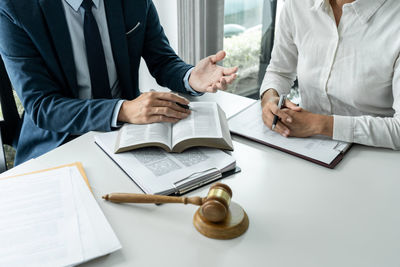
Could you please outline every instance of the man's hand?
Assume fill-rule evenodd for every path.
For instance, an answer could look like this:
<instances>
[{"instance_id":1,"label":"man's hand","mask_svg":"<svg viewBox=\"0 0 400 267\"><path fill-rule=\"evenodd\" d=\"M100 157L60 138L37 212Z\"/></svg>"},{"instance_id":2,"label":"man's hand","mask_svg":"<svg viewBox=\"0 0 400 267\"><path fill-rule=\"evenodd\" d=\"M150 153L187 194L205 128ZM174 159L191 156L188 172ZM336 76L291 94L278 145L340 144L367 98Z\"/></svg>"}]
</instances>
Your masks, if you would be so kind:
<instances>
[{"instance_id":1,"label":"man's hand","mask_svg":"<svg viewBox=\"0 0 400 267\"><path fill-rule=\"evenodd\" d=\"M286 137L290 136L290 129L284 123L289 123L293 121L292 115L289 114L282 109L282 110L278 108L279 96L277 92L273 89L270 89L263 94L261 103L262 107L262 117L264 122L267 127L272 128L273 119L276 114L280 119L273 130L277 132ZM300 112L302 109L290 101L291 100L286 99L284 106L288 109L294 112Z\"/></svg>"},{"instance_id":2,"label":"man's hand","mask_svg":"<svg viewBox=\"0 0 400 267\"><path fill-rule=\"evenodd\" d=\"M136 124L143 124L159 122L168 122L175 123L182 119L186 118L190 114L190 110L180 107L175 103L186 105L190 104L188 100L173 93L161 92L147 92L149 93L144 93L135 99L130 101L124 101L118 115L118 121Z\"/></svg>"},{"instance_id":3,"label":"man's hand","mask_svg":"<svg viewBox=\"0 0 400 267\"><path fill-rule=\"evenodd\" d=\"M220 51L216 54L203 59L199 62L193 70L190 76L189 81L190 86L197 92L215 92L218 90L226 90L228 85L232 83L236 79L237 75L236 73L238 69L237 67L230 68L226 68L216 65L216 63L224 59L226 55L225 51Z\"/></svg>"}]
</instances>

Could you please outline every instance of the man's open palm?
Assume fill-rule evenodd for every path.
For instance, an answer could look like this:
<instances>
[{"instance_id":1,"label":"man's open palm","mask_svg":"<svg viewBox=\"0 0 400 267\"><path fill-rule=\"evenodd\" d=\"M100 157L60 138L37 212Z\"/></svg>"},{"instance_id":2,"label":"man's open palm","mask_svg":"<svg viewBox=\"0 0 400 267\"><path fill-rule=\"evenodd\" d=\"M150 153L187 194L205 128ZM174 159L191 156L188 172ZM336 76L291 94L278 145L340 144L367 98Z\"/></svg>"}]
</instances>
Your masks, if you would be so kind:
<instances>
[{"instance_id":1,"label":"man's open palm","mask_svg":"<svg viewBox=\"0 0 400 267\"><path fill-rule=\"evenodd\" d=\"M236 73L238 69L237 67L229 68L225 68L217 65L217 63L225 58L226 54L224 51L220 51L216 54L203 59L199 62L193 70L190 76L189 81L190 86L196 91L201 92L215 92L218 90L226 90L227 86L233 82L236 79L237 75Z\"/></svg>"}]
</instances>

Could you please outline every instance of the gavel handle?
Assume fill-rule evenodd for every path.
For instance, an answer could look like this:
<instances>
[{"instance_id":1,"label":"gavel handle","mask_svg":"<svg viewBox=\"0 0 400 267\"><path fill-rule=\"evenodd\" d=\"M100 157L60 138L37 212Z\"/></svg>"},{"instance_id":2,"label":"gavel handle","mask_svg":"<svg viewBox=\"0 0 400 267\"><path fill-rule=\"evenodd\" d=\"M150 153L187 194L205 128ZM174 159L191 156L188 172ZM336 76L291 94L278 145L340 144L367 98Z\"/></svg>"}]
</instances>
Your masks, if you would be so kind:
<instances>
[{"instance_id":1,"label":"gavel handle","mask_svg":"<svg viewBox=\"0 0 400 267\"><path fill-rule=\"evenodd\" d=\"M103 196L103 199L116 203L153 203L157 204L166 203L178 203L198 205L198 206L202 205L205 199L198 197L175 197L171 196L153 195L140 194L128 193L112 193Z\"/></svg>"}]
</instances>

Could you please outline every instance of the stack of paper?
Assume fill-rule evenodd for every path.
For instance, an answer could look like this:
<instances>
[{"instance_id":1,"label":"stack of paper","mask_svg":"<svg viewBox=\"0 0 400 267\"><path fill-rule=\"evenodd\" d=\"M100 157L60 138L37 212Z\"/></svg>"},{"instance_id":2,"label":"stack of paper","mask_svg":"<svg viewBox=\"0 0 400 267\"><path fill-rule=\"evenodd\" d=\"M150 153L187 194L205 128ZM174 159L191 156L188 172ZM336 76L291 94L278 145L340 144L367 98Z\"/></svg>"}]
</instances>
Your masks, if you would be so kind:
<instances>
[{"instance_id":1,"label":"stack of paper","mask_svg":"<svg viewBox=\"0 0 400 267\"><path fill-rule=\"evenodd\" d=\"M0 266L66 266L75 265L115 251L122 247L95 200L77 165L63 167L36 173L12 177L0 178Z\"/></svg>"}]
</instances>

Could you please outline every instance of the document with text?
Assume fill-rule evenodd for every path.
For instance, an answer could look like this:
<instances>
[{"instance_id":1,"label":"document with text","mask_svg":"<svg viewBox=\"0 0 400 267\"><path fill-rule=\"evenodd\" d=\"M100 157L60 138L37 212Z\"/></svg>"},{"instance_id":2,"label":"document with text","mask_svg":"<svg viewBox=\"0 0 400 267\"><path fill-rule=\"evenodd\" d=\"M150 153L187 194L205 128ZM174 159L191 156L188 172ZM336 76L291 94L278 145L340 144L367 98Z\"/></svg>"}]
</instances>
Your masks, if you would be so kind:
<instances>
[{"instance_id":1,"label":"document with text","mask_svg":"<svg viewBox=\"0 0 400 267\"><path fill-rule=\"evenodd\" d=\"M159 147L168 152L181 152L192 147L210 147L229 150L233 150L233 146L225 114L218 104L213 102L192 102L190 105L191 113L188 117L176 123L156 123L139 125L137 124L126 124L121 127L116 138L115 149L115 153L118 153L145 147Z\"/></svg>"},{"instance_id":2,"label":"document with text","mask_svg":"<svg viewBox=\"0 0 400 267\"><path fill-rule=\"evenodd\" d=\"M120 244L112 229L98 205L76 165L11 177L0 177L0 241L0 266L73 266L113 252L121 248Z\"/></svg>"},{"instance_id":3,"label":"document with text","mask_svg":"<svg viewBox=\"0 0 400 267\"><path fill-rule=\"evenodd\" d=\"M236 163L234 157L218 149L197 147L188 149L181 153L168 153L164 150L160 148L154 147L143 148L116 154L112 151L117 132L97 134L95 140L96 144L126 173L145 193L169 195L172 194L182 194L189 189L195 188L219 178L225 173L235 169Z\"/></svg>"},{"instance_id":4,"label":"document with text","mask_svg":"<svg viewBox=\"0 0 400 267\"><path fill-rule=\"evenodd\" d=\"M262 111L260 101L257 102L229 119L229 127L231 132L275 148L314 162L329 168L334 168L338 162L342 159L343 155L350 147L352 143L337 141L321 136L317 136L305 138L298 138L292 137L286 138L268 128L264 123L262 119Z\"/></svg>"}]
</instances>

